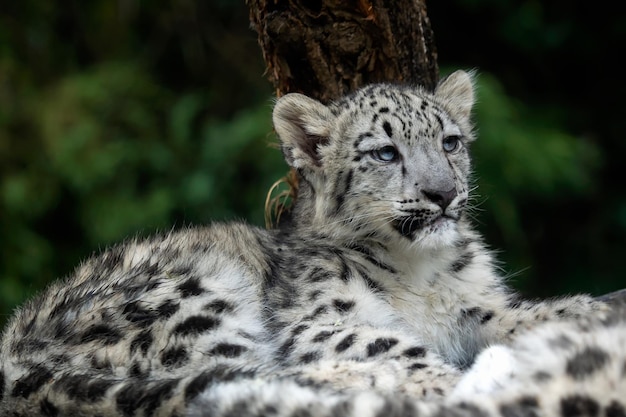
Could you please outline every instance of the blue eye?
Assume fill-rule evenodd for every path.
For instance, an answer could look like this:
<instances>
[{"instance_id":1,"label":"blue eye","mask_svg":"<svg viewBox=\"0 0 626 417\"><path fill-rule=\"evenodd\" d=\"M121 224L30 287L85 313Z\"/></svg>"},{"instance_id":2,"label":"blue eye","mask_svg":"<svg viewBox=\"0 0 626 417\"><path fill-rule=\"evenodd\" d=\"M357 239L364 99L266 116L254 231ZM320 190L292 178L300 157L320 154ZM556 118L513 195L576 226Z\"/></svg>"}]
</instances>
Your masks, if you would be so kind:
<instances>
[{"instance_id":1,"label":"blue eye","mask_svg":"<svg viewBox=\"0 0 626 417\"><path fill-rule=\"evenodd\" d=\"M450 153L454 152L458 150L462 144L460 136L452 135L453 136L448 136L443 139L442 144L443 150L448 153Z\"/></svg>"},{"instance_id":2,"label":"blue eye","mask_svg":"<svg viewBox=\"0 0 626 417\"><path fill-rule=\"evenodd\" d=\"M373 158L381 162L393 162L399 159L399 152L394 146L388 145L379 149L373 150L371 153Z\"/></svg>"}]
</instances>

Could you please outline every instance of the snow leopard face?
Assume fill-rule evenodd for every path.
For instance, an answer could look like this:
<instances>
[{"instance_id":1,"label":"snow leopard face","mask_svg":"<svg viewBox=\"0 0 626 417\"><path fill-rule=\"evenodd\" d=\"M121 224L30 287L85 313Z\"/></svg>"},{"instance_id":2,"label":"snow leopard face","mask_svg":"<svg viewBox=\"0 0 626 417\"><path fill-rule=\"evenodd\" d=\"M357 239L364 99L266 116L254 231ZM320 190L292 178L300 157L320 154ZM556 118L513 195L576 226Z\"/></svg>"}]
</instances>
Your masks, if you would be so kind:
<instances>
[{"instance_id":1,"label":"snow leopard face","mask_svg":"<svg viewBox=\"0 0 626 417\"><path fill-rule=\"evenodd\" d=\"M470 171L469 144L473 139L469 117L473 101L472 78L466 73L459 70L441 82L433 94L420 88L385 84L371 85L340 101L327 106L299 94L288 94L277 102L274 112L274 122L287 162L298 171L311 190L309 202L298 202L313 207L305 213L315 227L334 226L335 232L386 240L395 239L431 247L454 244L458 237L458 222L462 217L468 198L468 178Z\"/></svg>"}]
</instances>

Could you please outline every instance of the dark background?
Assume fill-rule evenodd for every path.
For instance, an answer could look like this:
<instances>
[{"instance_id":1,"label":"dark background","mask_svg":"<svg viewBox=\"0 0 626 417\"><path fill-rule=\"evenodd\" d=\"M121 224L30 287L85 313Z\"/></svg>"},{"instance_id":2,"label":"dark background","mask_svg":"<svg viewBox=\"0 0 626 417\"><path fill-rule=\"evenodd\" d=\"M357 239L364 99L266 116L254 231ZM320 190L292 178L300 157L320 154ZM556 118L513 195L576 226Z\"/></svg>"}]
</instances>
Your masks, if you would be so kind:
<instances>
[{"instance_id":1,"label":"dark background","mask_svg":"<svg viewBox=\"0 0 626 417\"><path fill-rule=\"evenodd\" d=\"M159 0L144 2L137 0L25 0L0 3L0 316L0 326L15 305L53 279L68 274L81 259L127 237L218 220L244 218L261 226L266 190L287 171L273 143L270 120L272 90L265 78L261 55L243 1ZM626 188L622 182L626 83L618 61L626 49L626 16L597 3L563 1L452 0L428 2L442 73L458 68L479 70L479 102L475 111L479 138L474 147L477 189L472 213L491 246L498 249L504 275L510 276L512 284L531 297L584 291L599 294L626 286L623 264L626 252Z\"/></svg>"}]
</instances>

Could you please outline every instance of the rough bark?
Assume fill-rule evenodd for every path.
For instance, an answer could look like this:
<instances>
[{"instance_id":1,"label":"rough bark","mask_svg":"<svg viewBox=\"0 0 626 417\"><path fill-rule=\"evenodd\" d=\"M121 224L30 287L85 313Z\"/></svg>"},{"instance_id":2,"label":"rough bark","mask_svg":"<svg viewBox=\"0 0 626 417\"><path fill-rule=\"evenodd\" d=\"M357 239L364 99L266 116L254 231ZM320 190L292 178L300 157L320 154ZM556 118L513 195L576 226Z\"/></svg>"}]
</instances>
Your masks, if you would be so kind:
<instances>
[{"instance_id":1,"label":"rough bark","mask_svg":"<svg viewBox=\"0 0 626 417\"><path fill-rule=\"evenodd\" d=\"M426 12L425 0L399 0L393 1L373 0L248 0L251 21L259 36L259 42L267 68L267 75L275 87L277 96L290 92L300 92L325 102L341 96L367 83L389 81L416 83L431 88L435 86L438 75L437 58L432 31Z\"/></svg>"}]
</instances>

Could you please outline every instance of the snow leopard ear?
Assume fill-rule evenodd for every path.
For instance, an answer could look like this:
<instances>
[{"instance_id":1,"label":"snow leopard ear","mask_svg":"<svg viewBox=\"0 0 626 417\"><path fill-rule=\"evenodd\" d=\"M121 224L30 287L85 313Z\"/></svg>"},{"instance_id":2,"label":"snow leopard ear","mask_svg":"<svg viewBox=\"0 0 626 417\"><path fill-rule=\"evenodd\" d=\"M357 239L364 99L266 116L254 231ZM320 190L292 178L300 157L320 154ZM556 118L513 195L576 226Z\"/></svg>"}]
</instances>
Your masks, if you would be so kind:
<instances>
[{"instance_id":1,"label":"snow leopard ear","mask_svg":"<svg viewBox=\"0 0 626 417\"><path fill-rule=\"evenodd\" d=\"M273 124L281 142L281 147L287 163L294 168L307 168L314 169L321 166L321 157L319 153L319 147L328 143L333 116L330 110L320 102L298 93L290 93L278 99L273 112Z\"/></svg>"},{"instance_id":2,"label":"snow leopard ear","mask_svg":"<svg viewBox=\"0 0 626 417\"><path fill-rule=\"evenodd\" d=\"M474 72L469 73L461 70L457 70L445 78L440 81L435 90L435 95L441 102L445 103L448 110L455 116L466 119L470 117L471 111L475 100L474 93Z\"/></svg>"}]
</instances>

